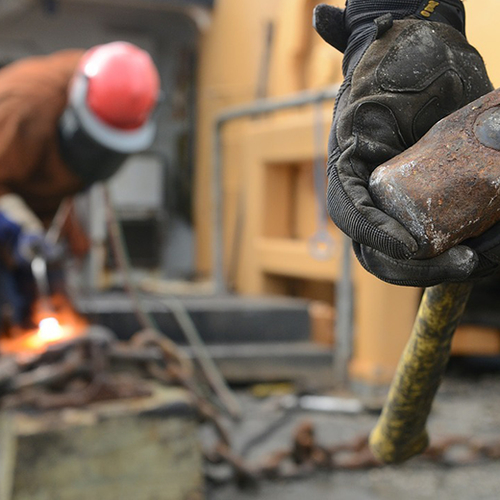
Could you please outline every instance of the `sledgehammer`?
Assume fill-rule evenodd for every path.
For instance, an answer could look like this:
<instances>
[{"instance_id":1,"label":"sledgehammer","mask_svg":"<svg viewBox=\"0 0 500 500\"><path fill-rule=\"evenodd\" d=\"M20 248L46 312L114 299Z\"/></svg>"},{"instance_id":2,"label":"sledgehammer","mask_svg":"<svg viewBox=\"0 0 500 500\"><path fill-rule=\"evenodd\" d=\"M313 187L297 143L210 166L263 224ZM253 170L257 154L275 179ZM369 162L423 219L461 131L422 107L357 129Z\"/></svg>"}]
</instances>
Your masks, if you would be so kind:
<instances>
[{"instance_id":1,"label":"sledgehammer","mask_svg":"<svg viewBox=\"0 0 500 500\"><path fill-rule=\"evenodd\" d=\"M500 90L495 90L437 123L417 144L375 170L370 179L370 191L375 204L401 223L416 239L419 249L416 258L425 258L435 256L465 240L479 235L500 220ZM400 463L423 451L428 445L426 422L449 358L452 338L464 310L472 287L470 282L437 285L427 289L424 294L410 338L402 355L380 418L370 437L370 446L376 457L385 463Z\"/></svg>"}]
</instances>

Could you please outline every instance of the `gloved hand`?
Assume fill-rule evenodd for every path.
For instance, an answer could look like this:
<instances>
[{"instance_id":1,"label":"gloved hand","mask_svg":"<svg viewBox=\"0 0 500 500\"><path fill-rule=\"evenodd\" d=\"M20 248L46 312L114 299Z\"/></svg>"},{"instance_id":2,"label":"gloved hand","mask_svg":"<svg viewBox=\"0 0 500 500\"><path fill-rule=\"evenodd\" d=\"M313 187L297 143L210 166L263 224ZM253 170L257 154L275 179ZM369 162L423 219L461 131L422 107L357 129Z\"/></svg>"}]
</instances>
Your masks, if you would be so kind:
<instances>
[{"instance_id":1,"label":"gloved hand","mask_svg":"<svg viewBox=\"0 0 500 500\"><path fill-rule=\"evenodd\" d=\"M443 0L438 3L415 0L348 0L345 10L325 5L317 6L314 13L314 26L323 39L344 53L343 69L345 78L337 98L329 142L328 175L328 208L331 217L338 227L353 239L356 255L365 268L383 280L401 285L428 286L447 281L461 281L471 276L479 261L477 254L465 246L458 246L433 259L411 260L417 250L417 243L404 227L375 206L368 191L368 181L372 171L379 165L400 153L418 141L437 121L492 90L482 58L465 38L465 15L462 0Z\"/></svg>"},{"instance_id":2,"label":"gloved hand","mask_svg":"<svg viewBox=\"0 0 500 500\"><path fill-rule=\"evenodd\" d=\"M44 232L42 224L19 196L12 194L0 196L0 244L4 249L12 258L15 265L19 266L28 265L36 254L41 255L48 260L53 259L57 252L55 248L48 244L45 240Z\"/></svg>"},{"instance_id":3,"label":"gloved hand","mask_svg":"<svg viewBox=\"0 0 500 500\"><path fill-rule=\"evenodd\" d=\"M432 286L445 282L460 281L475 281L490 275L500 268L500 224L498 223L478 237L470 239L440 255L431 259L415 260L397 260L373 248L353 242L353 249L361 265L368 271L384 281L396 285L425 287ZM463 277L459 275L461 266L463 270Z\"/></svg>"},{"instance_id":4,"label":"gloved hand","mask_svg":"<svg viewBox=\"0 0 500 500\"><path fill-rule=\"evenodd\" d=\"M36 285L31 271L30 264L35 255L41 255L48 263L58 257L58 248L46 243L42 224L19 196L12 194L0 196L0 311L10 317L10 321L23 326L30 326L32 307L37 295Z\"/></svg>"},{"instance_id":5,"label":"gloved hand","mask_svg":"<svg viewBox=\"0 0 500 500\"><path fill-rule=\"evenodd\" d=\"M30 264L34 257L38 255L44 258L46 262L52 262L60 258L63 249L57 245L53 245L47 242L44 233L34 232L21 232L18 238L14 253L16 262L20 265Z\"/></svg>"}]
</instances>

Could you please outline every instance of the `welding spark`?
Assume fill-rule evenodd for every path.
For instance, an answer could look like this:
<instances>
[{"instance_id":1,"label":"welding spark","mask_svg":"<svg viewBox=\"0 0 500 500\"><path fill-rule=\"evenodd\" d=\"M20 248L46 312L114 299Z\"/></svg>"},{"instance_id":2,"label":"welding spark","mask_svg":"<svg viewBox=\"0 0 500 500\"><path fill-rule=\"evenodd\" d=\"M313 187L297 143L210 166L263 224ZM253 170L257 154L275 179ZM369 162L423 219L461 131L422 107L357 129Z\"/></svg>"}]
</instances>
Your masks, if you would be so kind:
<instances>
[{"instance_id":1,"label":"welding spark","mask_svg":"<svg viewBox=\"0 0 500 500\"><path fill-rule=\"evenodd\" d=\"M63 338L65 334L61 326L56 318L51 317L43 319L39 322L39 328L38 335L39 339L45 342L52 342L57 341Z\"/></svg>"}]
</instances>

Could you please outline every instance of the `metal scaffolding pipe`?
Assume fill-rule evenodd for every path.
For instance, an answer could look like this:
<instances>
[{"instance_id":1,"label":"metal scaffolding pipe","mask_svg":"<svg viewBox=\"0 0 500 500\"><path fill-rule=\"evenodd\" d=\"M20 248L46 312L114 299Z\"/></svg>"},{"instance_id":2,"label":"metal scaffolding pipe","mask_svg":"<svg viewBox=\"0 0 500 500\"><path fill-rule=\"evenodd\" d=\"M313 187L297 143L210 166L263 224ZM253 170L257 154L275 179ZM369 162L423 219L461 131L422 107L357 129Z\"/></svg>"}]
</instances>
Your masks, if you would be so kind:
<instances>
[{"instance_id":1,"label":"metal scaffolding pipe","mask_svg":"<svg viewBox=\"0 0 500 500\"><path fill-rule=\"evenodd\" d=\"M219 114L214 121L213 136L213 165L212 186L213 206L212 210L213 216L213 241L212 272L215 290L215 294L224 294L228 292L224 275L224 238L223 215L224 211L223 188L222 141L222 131L225 124L236 119L258 116L262 114L314 104L329 100L335 99L340 86L336 85L319 91L304 91L285 98L269 98L257 100L249 104L227 109Z\"/></svg>"}]
</instances>

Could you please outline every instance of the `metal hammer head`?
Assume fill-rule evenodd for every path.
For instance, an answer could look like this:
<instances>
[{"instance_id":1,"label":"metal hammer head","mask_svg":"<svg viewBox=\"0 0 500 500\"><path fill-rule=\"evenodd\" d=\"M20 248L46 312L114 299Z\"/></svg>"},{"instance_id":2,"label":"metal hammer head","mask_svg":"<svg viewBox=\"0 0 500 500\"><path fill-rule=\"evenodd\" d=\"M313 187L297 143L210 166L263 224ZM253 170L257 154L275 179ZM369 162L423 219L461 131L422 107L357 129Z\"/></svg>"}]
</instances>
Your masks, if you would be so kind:
<instances>
[{"instance_id":1,"label":"metal hammer head","mask_svg":"<svg viewBox=\"0 0 500 500\"><path fill-rule=\"evenodd\" d=\"M417 241L419 249L414 258L426 258L435 256L465 240L479 235L500 220L500 88L484 96L437 123L419 142L401 154L375 169L371 176L369 187L374 203L382 210L400 222Z\"/></svg>"}]
</instances>

